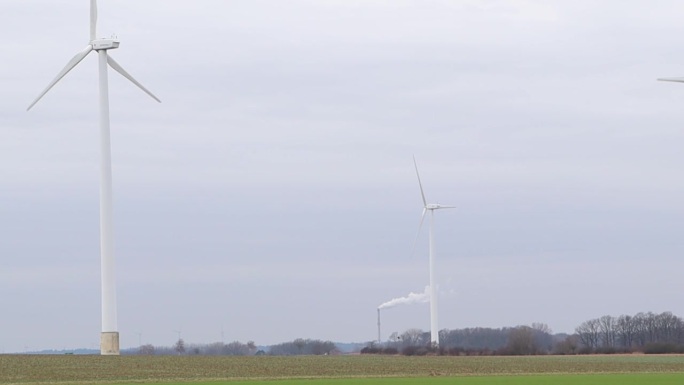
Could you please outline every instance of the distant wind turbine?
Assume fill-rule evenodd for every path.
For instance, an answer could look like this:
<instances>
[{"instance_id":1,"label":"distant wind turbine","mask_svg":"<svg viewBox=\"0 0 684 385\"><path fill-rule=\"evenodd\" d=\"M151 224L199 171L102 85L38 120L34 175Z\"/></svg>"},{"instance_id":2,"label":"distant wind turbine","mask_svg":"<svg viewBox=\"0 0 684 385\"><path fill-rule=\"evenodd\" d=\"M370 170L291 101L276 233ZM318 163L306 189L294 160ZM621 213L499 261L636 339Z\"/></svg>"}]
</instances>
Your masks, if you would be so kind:
<instances>
[{"instance_id":1,"label":"distant wind turbine","mask_svg":"<svg viewBox=\"0 0 684 385\"><path fill-rule=\"evenodd\" d=\"M96 28L97 24L97 5L96 0L90 0L90 40L86 48L73 57L50 84L46 88L30 105L27 110L29 110L68 73L93 51L98 54L99 62L99 89L101 160L100 206L101 271L102 299L102 316L101 355L120 355L120 349L117 316L116 286L115 277L115 262L113 253L112 220L112 188L110 130L108 82L107 66L109 66L133 83L158 102L162 102L123 69L115 60L108 55L107 51L118 48L120 42L115 38L97 38Z\"/></svg>"},{"instance_id":2,"label":"distant wind turbine","mask_svg":"<svg viewBox=\"0 0 684 385\"><path fill-rule=\"evenodd\" d=\"M434 235L434 210L443 209L456 208L453 206L449 206L427 202L419 174L416 160L414 155L414 164L418 180L424 207L423 210L417 236L414 242L413 249L414 251L422 228L426 212L430 213L429 248L429 276L430 280L429 284L430 292L430 307L431 341L433 345L439 346L438 310L437 295L435 258Z\"/></svg>"}]
</instances>

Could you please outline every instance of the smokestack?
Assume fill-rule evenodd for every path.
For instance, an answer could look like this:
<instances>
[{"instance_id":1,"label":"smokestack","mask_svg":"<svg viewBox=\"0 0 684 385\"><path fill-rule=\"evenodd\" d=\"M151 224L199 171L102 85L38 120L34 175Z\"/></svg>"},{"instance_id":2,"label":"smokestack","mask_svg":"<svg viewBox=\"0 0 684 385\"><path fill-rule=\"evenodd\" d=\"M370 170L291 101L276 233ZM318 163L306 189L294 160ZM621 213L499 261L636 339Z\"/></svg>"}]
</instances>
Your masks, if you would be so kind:
<instances>
[{"instance_id":1,"label":"smokestack","mask_svg":"<svg viewBox=\"0 0 684 385\"><path fill-rule=\"evenodd\" d=\"M419 303L426 303L430 302L430 288L431 287L427 286L423 293L415 293L411 292L405 297L395 298L389 301L382 304L377 308L383 309L395 307L401 305L407 305Z\"/></svg>"},{"instance_id":2,"label":"smokestack","mask_svg":"<svg viewBox=\"0 0 684 385\"><path fill-rule=\"evenodd\" d=\"M381 308L378 308L377 311L378 315L377 316L378 336L378 343L382 343L381 336L381 329L380 312Z\"/></svg>"}]
</instances>

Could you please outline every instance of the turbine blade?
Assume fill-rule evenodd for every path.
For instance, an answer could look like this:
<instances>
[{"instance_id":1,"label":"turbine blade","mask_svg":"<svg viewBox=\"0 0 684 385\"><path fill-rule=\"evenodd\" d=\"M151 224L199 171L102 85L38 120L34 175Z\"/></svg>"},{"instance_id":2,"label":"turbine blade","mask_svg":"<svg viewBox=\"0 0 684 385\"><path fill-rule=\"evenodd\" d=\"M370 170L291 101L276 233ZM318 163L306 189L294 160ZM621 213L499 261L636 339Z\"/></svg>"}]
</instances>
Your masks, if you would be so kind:
<instances>
[{"instance_id":1,"label":"turbine blade","mask_svg":"<svg viewBox=\"0 0 684 385\"><path fill-rule=\"evenodd\" d=\"M74 56L56 77L36 99L31 104L27 109L27 112L55 85L68 73L77 65L93 50L91 45L88 45L88 47Z\"/></svg>"},{"instance_id":2,"label":"turbine blade","mask_svg":"<svg viewBox=\"0 0 684 385\"><path fill-rule=\"evenodd\" d=\"M96 33L97 20L98 16L97 1L95 0L91 0L90 9L90 40L92 41L96 39L97 38Z\"/></svg>"},{"instance_id":3,"label":"turbine blade","mask_svg":"<svg viewBox=\"0 0 684 385\"><path fill-rule=\"evenodd\" d=\"M449 209L458 208L455 206L451 206L441 205L437 208L440 209Z\"/></svg>"},{"instance_id":4,"label":"turbine blade","mask_svg":"<svg viewBox=\"0 0 684 385\"><path fill-rule=\"evenodd\" d=\"M418 232L416 237L412 248L411 256L412 258L415 252L415 247L416 249L418 239L419 239L422 228L423 222L424 224L424 219L427 211L428 210L424 208L421 216L421 220L419 226Z\"/></svg>"},{"instance_id":5,"label":"turbine blade","mask_svg":"<svg viewBox=\"0 0 684 385\"><path fill-rule=\"evenodd\" d=\"M136 80L127 72L109 55L107 57L108 63L113 69L129 80L150 96L155 100L161 104L161 100L159 99Z\"/></svg>"},{"instance_id":6,"label":"turbine blade","mask_svg":"<svg viewBox=\"0 0 684 385\"><path fill-rule=\"evenodd\" d=\"M417 162L416 161L415 156L413 156L414 164L420 188L422 198L424 205L424 207L427 206L427 203L425 195L423 189L417 166Z\"/></svg>"},{"instance_id":7,"label":"turbine blade","mask_svg":"<svg viewBox=\"0 0 684 385\"><path fill-rule=\"evenodd\" d=\"M659 78L656 80L660 81L677 82L684 82L684 77L680 77L678 78Z\"/></svg>"}]
</instances>

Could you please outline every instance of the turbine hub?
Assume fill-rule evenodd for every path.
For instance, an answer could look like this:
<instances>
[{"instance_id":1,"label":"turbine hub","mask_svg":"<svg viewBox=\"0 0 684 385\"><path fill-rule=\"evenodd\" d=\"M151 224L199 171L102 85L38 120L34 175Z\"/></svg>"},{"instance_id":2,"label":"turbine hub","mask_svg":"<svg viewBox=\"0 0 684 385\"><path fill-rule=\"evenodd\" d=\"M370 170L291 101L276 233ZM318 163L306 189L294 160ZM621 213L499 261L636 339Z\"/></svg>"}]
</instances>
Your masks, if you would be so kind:
<instances>
[{"instance_id":1,"label":"turbine hub","mask_svg":"<svg viewBox=\"0 0 684 385\"><path fill-rule=\"evenodd\" d=\"M91 44L94 50L98 51L101 50L107 50L114 49L118 48L120 43L117 39L110 38L108 39L97 39L92 41Z\"/></svg>"}]
</instances>

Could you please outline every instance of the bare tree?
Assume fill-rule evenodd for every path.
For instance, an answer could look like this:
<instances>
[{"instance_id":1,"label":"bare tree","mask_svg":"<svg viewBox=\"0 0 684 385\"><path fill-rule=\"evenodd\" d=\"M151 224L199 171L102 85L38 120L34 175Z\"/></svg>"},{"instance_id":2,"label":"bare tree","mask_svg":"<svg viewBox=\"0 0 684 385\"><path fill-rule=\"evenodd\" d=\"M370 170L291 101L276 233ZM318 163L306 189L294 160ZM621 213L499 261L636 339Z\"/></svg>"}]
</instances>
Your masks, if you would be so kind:
<instances>
[{"instance_id":1,"label":"bare tree","mask_svg":"<svg viewBox=\"0 0 684 385\"><path fill-rule=\"evenodd\" d=\"M579 337L576 335L571 335L556 343L553 349L553 354L562 355L573 355L578 353L578 348L580 344Z\"/></svg>"},{"instance_id":2,"label":"bare tree","mask_svg":"<svg viewBox=\"0 0 684 385\"><path fill-rule=\"evenodd\" d=\"M576 328L576 332L583 346L591 351L595 350L598 346L600 334L600 328L598 319L594 319L592 320L586 321Z\"/></svg>"},{"instance_id":3,"label":"bare tree","mask_svg":"<svg viewBox=\"0 0 684 385\"><path fill-rule=\"evenodd\" d=\"M243 344L238 341L234 341L224 346L223 354L237 356L246 356L250 354L250 350L247 345Z\"/></svg>"},{"instance_id":4,"label":"bare tree","mask_svg":"<svg viewBox=\"0 0 684 385\"><path fill-rule=\"evenodd\" d=\"M204 354L213 356L222 355L225 346L223 342L217 342L207 345L203 348Z\"/></svg>"},{"instance_id":5,"label":"bare tree","mask_svg":"<svg viewBox=\"0 0 684 385\"><path fill-rule=\"evenodd\" d=\"M535 340L534 330L528 326L519 326L510 331L508 342L506 346L506 353L514 355L533 355L538 354L539 350Z\"/></svg>"},{"instance_id":6,"label":"bare tree","mask_svg":"<svg viewBox=\"0 0 684 385\"><path fill-rule=\"evenodd\" d=\"M406 331L401 335L402 345L405 346L423 346L429 342L425 340L424 336L426 333L419 329L410 329Z\"/></svg>"},{"instance_id":7,"label":"bare tree","mask_svg":"<svg viewBox=\"0 0 684 385\"><path fill-rule=\"evenodd\" d=\"M632 319L632 322L634 334L633 340L637 346L645 346L648 342L648 334L647 315L640 312L635 315Z\"/></svg>"},{"instance_id":8,"label":"bare tree","mask_svg":"<svg viewBox=\"0 0 684 385\"><path fill-rule=\"evenodd\" d=\"M554 333L552 331L546 323L533 323L529 326L533 329L546 334L550 334Z\"/></svg>"},{"instance_id":9,"label":"bare tree","mask_svg":"<svg viewBox=\"0 0 684 385\"><path fill-rule=\"evenodd\" d=\"M294 345L298 348L298 352L299 354L303 354L303 348L306 344L306 340L300 338L293 341Z\"/></svg>"},{"instance_id":10,"label":"bare tree","mask_svg":"<svg viewBox=\"0 0 684 385\"><path fill-rule=\"evenodd\" d=\"M176 351L178 355L181 355L185 353L185 344L182 338L178 340L174 346L174 350Z\"/></svg>"},{"instance_id":11,"label":"bare tree","mask_svg":"<svg viewBox=\"0 0 684 385\"><path fill-rule=\"evenodd\" d=\"M616 320L612 316L606 315L598 320L600 331L602 346L607 349L611 349L615 347L616 334L615 329Z\"/></svg>"},{"instance_id":12,"label":"bare tree","mask_svg":"<svg viewBox=\"0 0 684 385\"><path fill-rule=\"evenodd\" d=\"M445 330L440 336L440 344L447 349L462 349L468 351L495 351L504 348L507 343L511 328L465 328L467 329Z\"/></svg>"},{"instance_id":13,"label":"bare tree","mask_svg":"<svg viewBox=\"0 0 684 385\"><path fill-rule=\"evenodd\" d=\"M622 347L627 350L631 349L633 343L635 331L635 326L633 321L633 317L626 315L622 315L617 318L615 327L618 341L618 345Z\"/></svg>"},{"instance_id":14,"label":"bare tree","mask_svg":"<svg viewBox=\"0 0 684 385\"><path fill-rule=\"evenodd\" d=\"M155 348L154 346L150 344L145 344L147 345L141 345L139 348L139 354L142 355L154 355L155 353Z\"/></svg>"},{"instance_id":15,"label":"bare tree","mask_svg":"<svg viewBox=\"0 0 684 385\"><path fill-rule=\"evenodd\" d=\"M665 343L681 343L682 322L680 318L675 316L670 312L665 312L655 316L656 338L656 342Z\"/></svg>"},{"instance_id":16,"label":"bare tree","mask_svg":"<svg viewBox=\"0 0 684 385\"><path fill-rule=\"evenodd\" d=\"M257 349L256 345L254 341L248 341L246 345L248 350L248 354L251 355L257 354L256 353Z\"/></svg>"},{"instance_id":17,"label":"bare tree","mask_svg":"<svg viewBox=\"0 0 684 385\"><path fill-rule=\"evenodd\" d=\"M531 329L533 333L536 346L537 346L537 354L542 353L549 353L553 348L554 343L554 339L552 335L552 331L548 325L544 323L531 323Z\"/></svg>"}]
</instances>

